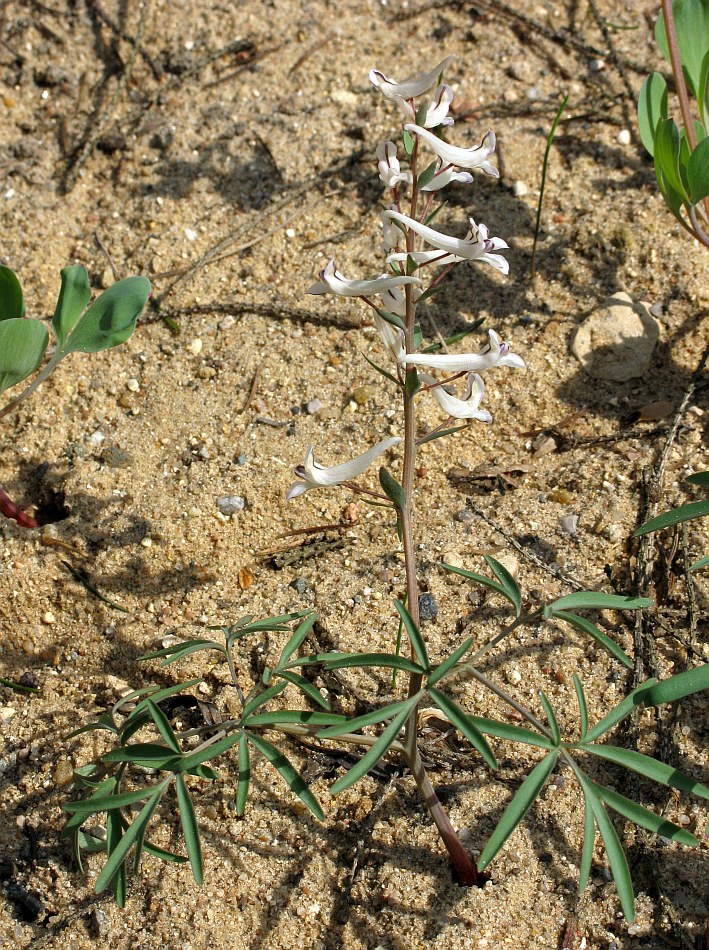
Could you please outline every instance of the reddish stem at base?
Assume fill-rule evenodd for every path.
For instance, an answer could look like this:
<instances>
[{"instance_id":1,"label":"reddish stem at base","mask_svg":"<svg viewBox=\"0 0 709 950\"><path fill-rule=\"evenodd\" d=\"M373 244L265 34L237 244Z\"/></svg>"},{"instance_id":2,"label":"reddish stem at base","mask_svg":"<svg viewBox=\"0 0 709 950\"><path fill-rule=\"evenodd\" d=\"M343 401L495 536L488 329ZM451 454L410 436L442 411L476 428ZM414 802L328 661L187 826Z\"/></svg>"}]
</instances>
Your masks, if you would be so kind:
<instances>
[{"instance_id":1,"label":"reddish stem at base","mask_svg":"<svg viewBox=\"0 0 709 950\"><path fill-rule=\"evenodd\" d=\"M21 527L31 529L38 527L38 522L15 504L0 485L0 513L13 520Z\"/></svg>"}]
</instances>

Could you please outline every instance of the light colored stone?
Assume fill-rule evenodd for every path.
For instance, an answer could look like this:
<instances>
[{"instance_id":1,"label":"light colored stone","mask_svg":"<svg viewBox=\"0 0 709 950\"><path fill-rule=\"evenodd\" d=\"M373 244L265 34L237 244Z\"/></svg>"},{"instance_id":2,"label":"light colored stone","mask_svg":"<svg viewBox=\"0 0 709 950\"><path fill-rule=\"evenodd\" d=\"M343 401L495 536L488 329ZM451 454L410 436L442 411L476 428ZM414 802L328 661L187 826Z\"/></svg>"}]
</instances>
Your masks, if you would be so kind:
<instances>
[{"instance_id":1,"label":"light colored stone","mask_svg":"<svg viewBox=\"0 0 709 950\"><path fill-rule=\"evenodd\" d=\"M643 303L635 303L626 292L619 292L606 300L576 329L571 342L571 352L581 363L585 371L594 378L617 382L622 382L642 376L649 369L653 352L660 335L660 327Z\"/></svg>"}]
</instances>

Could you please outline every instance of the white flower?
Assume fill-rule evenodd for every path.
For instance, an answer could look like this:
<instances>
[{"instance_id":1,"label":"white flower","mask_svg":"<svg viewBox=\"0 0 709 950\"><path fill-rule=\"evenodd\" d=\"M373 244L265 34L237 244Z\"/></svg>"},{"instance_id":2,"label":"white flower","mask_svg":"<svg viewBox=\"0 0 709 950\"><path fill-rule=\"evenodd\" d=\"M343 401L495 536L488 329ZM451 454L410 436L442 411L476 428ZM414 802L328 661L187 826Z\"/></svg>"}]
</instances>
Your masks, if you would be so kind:
<instances>
[{"instance_id":1,"label":"white flower","mask_svg":"<svg viewBox=\"0 0 709 950\"><path fill-rule=\"evenodd\" d=\"M466 171L460 172L455 170L454 166L446 165L439 161L437 169L432 179L420 190L424 192L431 192L439 190L445 187L452 182L456 182L469 184L473 181L473 177L471 173Z\"/></svg>"},{"instance_id":2,"label":"white flower","mask_svg":"<svg viewBox=\"0 0 709 950\"><path fill-rule=\"evenodd\" d=\"M321 281L312 285L307 292L314 295L332 293L340 296L355 297L378 294L388 289L408 284L421 285L421 279L411 276L389 275L383 274L377 278L368 280L351 280L344 277L335 267L334 258L320 273Z\"/></svg>"},{"instance_id":3,"label":"white flower","mask_svg":"<svg viewBox=\"0 0 709 950\"><path fill-rule=\"evenodd\" d=\"M378 330L385 345L396 362L398 364L402 362L406 352L405 347L405 338L403 330L393 325L375 313L373 318L375 325Z\"/></svg>"},{"instance_id":4,"label":"white flower","mask_svg":"<svg viewBox=\"0 0 709 950\"><path fill-rule=\"evenodd\" d=\"M480 146L466 149L450 145L434 134L426 129L414 124L406 124L404 128L424 139L443 162L461 168L480 168L486 173L494 177L499 177L499 171L487 160L495 149L496 139L493 131L488 131L484 137Z\"/></svg>"},{"instance_id":5,"label":"white flower","mask_svg":"<svg viewBox=\"0 0 709 950\"><path fill-rule=\"evenodd\" d=\"M517 368L524 368L525 364L519 356L510 352L509 344L501 341L494 330L489 330L489 345L478 354L405 354L401 361L406 364L423 366L451 373L463 372L480 373L497 366L507 366Z\"/></svg>"},{"instance_id":6,"label":"white flower","mask_svg":"<svg viewBox=\"0 0 709 950\"><path fill-rule=\"evenodd\" d=\"M423 123L424 128L429 129L443 125L453 125L454 119L447 114L454 97L453 89L445 84L441 84L435 89L432 100L427 107ZM416 122L416 114L409 100L400 98L400 104L406 115L412 122Z\"/></svg>"},{"instance_id":7,"label":"white flower","mask_svg":"<svg viewBox=\"0 0 709 950\"><path fill-rule=\"evenodd\" d=\"M390 448L400 443L403 439L395 437L378 443L361 455L350 461L330 468L321 465L314 460L314 450L312 446L307 451L304 464L296 466L294 470L298 480L289 487L286 497L288 501L314 488L334 486L358 477L371 465L374 460Z\"/></svg>"},{"instance_id":8,"label":"white flower","mask_svg":"<svg viewBox=\"0 0 709 950\"><path fill-rule=\"evenodd\" d=\"M488 411L478 409L484 395L485 388L482 378L477 374L469 374L465 395L462 400L448 392L443 386L435 385L437 381L430 374L420 373L419 378L424 384L435 386L430 391L444 411L451 417L458 419L475 419L479 421L488 423L492 422L492 417Z\"/></svg>"},{"instance_id":9,"label":"white flower","mask_svg":"<svg viewBox=\"0 0 709 950\"><path fill-rule=\"evenodd\" d=\"M437 80L448 64L455 57L449 56L429 72L403 83L398 83L393 79L386 77L380 70L372 69L369 73L369 79L386 97L391 98L411 99L423 94L436 84Z\"/></svg>"},{"instance_id":10,"label":"white flower","mask_svg":"<svg viewBox=\"0 0 709 950\"><path fill-rule=\"evenodd\" d=\"M474 219L470 218L470 229L465 238L461 239L444 234L395 210L383 211L383 216L399 221L406 227L418 234L429 244L452 257L443 259L439 263L467 260L480 260L490 264L506 275L509 269L508 262L498 254L491 252L509 247L504 241L498 238L488 239L488 230L485 225L476 225ZM429 252L419 252L417 257L416 253L411 255L417 263L424 263L428 260L436 260L435 256L422 257L421 254L429 254ZM401 260L400 254L391 254L387 261Z\"/></svg>"},{"instance_id":11,"label":"white flower","mask_svg":"<svg viewBox=\"0 0 709 950\"><path fill-rule=\"evenodd\" d=\"M386 217L382 214L381 218L382 226L382 245L385 253L396 247L400 244L403 234L401 228L390 218ZM388 210L397 210L395 205L391 204Z\"/></svg>"},{"instance_id":12,"label":"white flower","mask_svg":"<svg viewBox=\"0 0 709 950\"><path fill-rule=\"evenodd\" d=\"M412 176L411 172L401 172L400 165L396 153L396 145L390 141L380 142L375 152L378 160L379 177L386 187L394 189L399 183L412 183Z\"/></svg>"}]
</instances>

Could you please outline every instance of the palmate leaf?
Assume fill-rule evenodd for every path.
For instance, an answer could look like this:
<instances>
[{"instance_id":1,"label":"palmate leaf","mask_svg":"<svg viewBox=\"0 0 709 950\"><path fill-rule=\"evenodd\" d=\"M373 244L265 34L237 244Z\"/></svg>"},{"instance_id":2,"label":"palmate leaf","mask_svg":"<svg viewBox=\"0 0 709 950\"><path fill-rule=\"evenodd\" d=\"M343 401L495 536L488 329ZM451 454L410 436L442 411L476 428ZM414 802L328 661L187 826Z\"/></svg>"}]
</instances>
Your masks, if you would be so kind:
<instances>
[{"instance_id":1,"label":"palmate leaf","mask_svg":"<svg viewBox=\"0 0 709 950\"><path fill-rule=\"evenodd\" d=\"M95 884L95 891L100 894L112 880L118 871L125 873L124 863L129 851L138 840L144 834L165 789L167 783L161 783L155 790L131 824L121 833L119 841L116 835L115 847L112 847L111 836L109 836L108 859Z\"/></svg>"},{"instance_id":2,"label":"palmate leaf","mask_svg":"<svg viewBox=\"0 0 709 950\"><path fill-rule=\"evenodd\" d=\"M286 681L281 681L273 684L257 695L244 706L241 719L245 719L254 711L281 693L288 685Z\"/></svg>"},{"instance_id":3,"label":"palmate leaf","mask_svg":"<svg viewBox=\"0 0 709 950\"><path fill-rule=\"evenodd\" d=\"M240 740L241 732L236 732L222 738L192 753L184 755L181 760L176 760L173 771L190 772L206 761L217 757L227 751Z\"/></svg>"},{"instance_id":4,"label":"palmate leaf","mask_svg":"<svg viewBox=\"0 0 709 950\"><path fill-rule=\"evenodd\" d=\"M613 656L631 670L633 666L632 660L627 655L613 640L603 633L595 624L583 617L567 611L554 609L554 618L565 621L578 630L590 636Z\"/></svg>"},{"instance_id":5,"label":"palmate leaf","mask_svg":"<svg viewBox=\"0 0 709 950\"><path fill-rule=\"evenodd\" d=\"M320 820L324 820L324 814L319 803L300 774L290 762L283 752L259 735L254 733L247 733L248 739L264 756L279 773L293 793L299 797L312 813L316 817Z\"/></svg>"},{"instance_id":6,"label":"palmate leaf","mask_svg":"<svg viewBox=\"0 0 709 950\"><path fill-rule=\"evenodd\" d=\"M578 747L589 753L638 773L645 777L662 784L709 800L709 788L677 769L651 757L633 750L610 745L597 745L590 743L581 743Z\"/></svg>"},{"instance_id":7,"label":"palmate leaf","mask_svg":"<svg viewBox=\"0 0 709 950\"><path fill-rule=\"evenodd\" d=\"M497 762L489 745L482 734L477 728L472 717L466 715L450 697L433 687L428 690L429 694L438 707L444 712L449 720L469 741L491 769L497 769Z\"/></svg>"},{"instance_id":8,"label":"palmate leaf","mask_svg":"<svg viewBox=\"0 0 709 950\"><path fill-rule=\"evenodd\" d=\"M385 754L396 739L403 725L418 701L417 696L406 702L404 707L382 733L377 741L351 769L334 783L330 790L332 795L337 795L363 777Z\"/></svg>"},{"instance_id":9,"label":"palmate leaf","mask_svg":"<svg viewBox=\"0 0 709 950\"><path fill-rule=\"evenodd\" d=\"M422 667L427 671L429 670L429 661L425 641L418 627L411 616L407 607L396 597L393 602L396 609L404 625L415 653Z\"/></svg>"},{"instance_id":10,"label":"palmate leaf","mask_svg":"<svg viewBox=\"0 0 709 950\"><path fill-rule=\"evenodd\" d=\"M520 823L529 810L555 766L558 756L558 750L551 751L535 767L529 774L515 794L487 843L478 861L478 870L483 871L491 862Z\"/></svg>"},{"instance_id":11,"label":"palmate leaf","mask_svg":"<svg viewBox=\"0 0 709 950\"><path fill-rule=\"evenodd\" d=\"M176 780L176 791L182 827L191 868L194 879L197 885L201 885L203 881L203 862L199 831L193 803L183 775L177 775Z\"/></svg>"}]
</instances>

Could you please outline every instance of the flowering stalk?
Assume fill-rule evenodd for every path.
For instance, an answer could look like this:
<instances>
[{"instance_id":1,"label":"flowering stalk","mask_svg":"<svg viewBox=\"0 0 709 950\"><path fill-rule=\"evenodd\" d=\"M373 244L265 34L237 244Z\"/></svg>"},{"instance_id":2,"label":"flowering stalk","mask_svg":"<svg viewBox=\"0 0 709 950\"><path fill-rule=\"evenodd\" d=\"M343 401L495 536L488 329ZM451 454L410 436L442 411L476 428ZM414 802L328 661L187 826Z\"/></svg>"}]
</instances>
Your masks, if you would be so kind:
<instances>
[{"instance_id":1,"label":"flowering stalk","mask_svg":"<svg viewBox=\"0 0 709 950\"><path fill-rule=\"evenodd\" d=\"M488 344L480 353L432 355L418 352L416 309L422 294L435 288L453 267L468 261L484 262L507 275L508 263L499 252L508 247L500 238L489 238L487 228L470 218L468 233L461 239L429 227L431 200L446 184L472 182L471 168L496 177L497 171L489 160L495 148L495 133L488 131L479 147L466 148L449 145L440 136L440 128L454 124L447 112L453 97L451 87L442 83L442 71L448 63L448 58L428 73L401 84L372 69L369 79L387 98L397 101L406 116L403 137L410 170L402 171L394 142L379 143L376 153L381 181L389 191L391 203L382 214L383 243L388 271L373 279L346 279L331 260L308 293L359 298L375 311L374 322L394 363L396 376L387 371L381 371L398 385L403 401L403 437L383 441L349 462L328 468L316 464L310 447L304 464L295 469L298 480L288 489L289 500L311 489L342 484L359 489L350 481L364 472L374 459L403 441L402 476L399 485L383 467L379 481L397 513L397 526L404 553L406 580L406 611L415 636L411 636L411 661L416 664L420 650L413 637L420 638L419 592L414 537L414 483L417 449L416 398L430 392L446 414L445 425L453 419L491 423L490 413L479 408L485 389L480 373L497 366L524 367L523 363L491 329ZM425 672L409 672L408 692L409 710L404 723L403 749L406 761L452 860L460 884L476 884L477 871L438 798L419 754L417 722ZM449 385L462 375L468 376L463 399L450 392ZM431 149L435 159L422 170L421 149ZM445 373L443 380L419 371L419 366ZM402 194L409 186L408 213L401 212ZM437 269L424 290L423 268ZM434 89L431 102L416 103L418 98ZM371 299L380 295L381 308ZM436 427L435 436L446 434Z\"/></svg>"}]
</instances>

